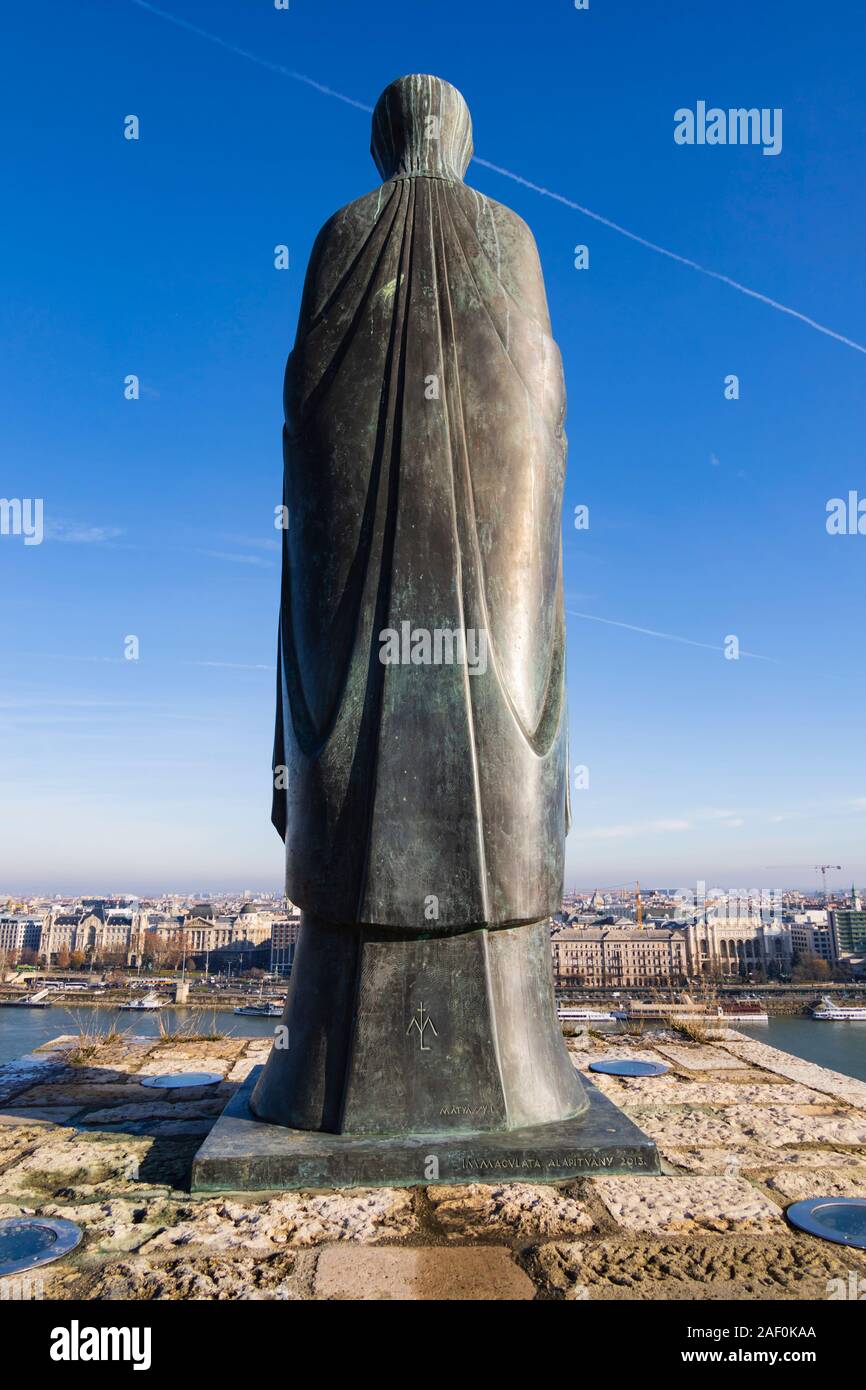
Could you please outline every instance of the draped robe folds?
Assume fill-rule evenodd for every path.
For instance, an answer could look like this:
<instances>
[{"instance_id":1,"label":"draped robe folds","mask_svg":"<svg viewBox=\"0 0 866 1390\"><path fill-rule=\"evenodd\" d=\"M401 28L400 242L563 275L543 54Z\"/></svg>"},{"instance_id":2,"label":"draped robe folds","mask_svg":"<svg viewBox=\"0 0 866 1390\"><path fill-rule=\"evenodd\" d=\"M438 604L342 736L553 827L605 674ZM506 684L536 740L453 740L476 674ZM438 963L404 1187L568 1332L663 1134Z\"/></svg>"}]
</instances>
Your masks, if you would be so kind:
<instances>
[{"instance_id":1,"label":"draped robe folds","mask_svg":"<svg viewBox=\"0 0 866 1390\"><path fill-rule=\"evenodd\" d=\"M338 924L370 924L421 934L536 921L560 908L568 794L560 517L565 460L564 391L560 354L551 334L541 269L531 232L515 214L451 177L419 172L395 177L335 215L320 232L309 264L295 345L285 375L283 582L281 600L273 821L286 842L286 895L304 910ZM383 633L405 631L465 631L487 663L382 664Z\"/></svg>"}]
</instances>

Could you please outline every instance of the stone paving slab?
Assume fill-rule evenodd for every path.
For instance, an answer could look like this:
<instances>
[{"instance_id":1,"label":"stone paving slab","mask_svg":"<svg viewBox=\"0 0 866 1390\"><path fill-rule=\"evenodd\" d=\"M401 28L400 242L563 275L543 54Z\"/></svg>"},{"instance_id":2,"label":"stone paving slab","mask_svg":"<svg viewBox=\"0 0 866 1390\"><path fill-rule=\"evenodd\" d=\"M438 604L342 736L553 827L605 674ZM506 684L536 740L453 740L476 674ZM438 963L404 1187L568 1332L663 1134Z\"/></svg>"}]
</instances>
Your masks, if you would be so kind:
<instances>
[{"instance_id":1,"label":"stone paving slab","mask_svg":"<svg viewBox=\"0 0 866 1390\"><path fill-rule=\"evenodd\" d=\"M67 1106L73 1103L79 1107L103 1108L114 1105L126 1105L138 1098L143 1103L147 1100L153 1101L153 1092L140 1086L136 1080L126 1080L121 1083L96 1084L92 1082L75 1083L74 1078L60 1083L34 1086L18 1094L4 1107L22 1113L31 1107L42 1109L50 1105Z\"/></svg>"},{"instance_id":2,"label":"stone paving slab","mask_svg":"<svg viewBox=\"0 0 866 1390\"><path fill-rule=\"evenodd\" d=\"M14 1097L41 1082L46 1083L65 1071L65 1064L50 1055L28 1054L0 1067L0 1105L5 1105Z\"/></svg>"},{"instance_id":3,"label":"stone paving slab","mask_svg":"<svg viewBox=\"0 0 866 1390\"><path fill-rule=\"evenodd\" d=\"M617 1078L599 1075L597 1083L605 1094L628 1112L636 1114L642 1109L662 1106L716 1107L740 1104L759 1106L768 1105L827 1105L827 1094L796 1083L767 1081L757 1084L751 1081L733 1082L726 1080L711 1080L691 1081L672 1076Z\"/></svg>"},{"instance_id":4,"label":"stone paving slab","mask_svg":"<svg viewBox=\"0 0 866 1390\"><path fill-rule=\"evenodd\" d=\"M150 1146L150 1140L136 1139L126 1136L113 1142L63 1129L51 1130L37 1146L0 1174L0 1195L9 1196L26 1193L42 1194L47 1197L67 1188L89 1193L107 1185L112 1186L135 1180Z\"/></svg>"},{"instance_id":5,"label":"stone paving slab","mask_svg":"<svg viewBox=\"0 0 866 1390\"><path fill-rule=\"evenodd\" d=\"M84 1270L77 1274L67 1274L63 1283L56 1281L49 1286L45 1297L63 1299L210 1301L293 1301L312 1299L316 1256L313 1252L286 1252L268 1260L254 1255L187 1257L156 1264L136 1254L122 1260L110 1261L95 1270Z\"/></svg>"},{"instance_id":6,"label":"stone paving slab","mask_svg":"<svg viewBox=\"0 0 866 1390\"><path fill-rule=\"evenodd\" d=\"M624 1238L617 1236L598 1242L552 1243L539 1246L529 1255L525 1267L543 1296L583 1301L696 1299L701 1300L771 1300L827 1299L833 1291L832 1281L847 1280L851 1269L866 1274L866 1260L861 1254L803 1237L787 1230L771 1236L703 1236Z\"/></svg>"},{"instance_id":7,"label":"stone paving slab","mask_svg":"<svg viewBox=\"0 0 866 1390\"><path fill-rule=\"evenodd\" d=\"M714 1114L706 1110L673 1109L661 1106L641 1110L640 1119L641 1128L655 1141L665 1157L671 1149L695 1148L746 1149L755 1142L752 1136L732 1121L729 1107Z\"/></svg>"},{"instance_id":8,"label":"stone paving slab","mask_svg":"<svg viewBox=\"0 0 866 1390\"><path fill-rule=\"evenodd\" d=\"M154 1096L154 1091L143 1091L142 1099L135 1104L119 1104L103 1109L83 1111L88 1126L121 1126L129 1122L139 1122L153 1120L167 1120L212 1118L218 1116L225 1104L224 1099L218 1098L210 1099L200 1092L179 1107L176 1101L162 1100L144 1100L145 1095Z\"/></svg>"},{"instance_id":9,"label":"stone paving slab","mask_svg":"<svg viewBox=\"0 0 866 1390\"><path fill-rule=\"evenodd\" d=\"M724 1176L693 1176L670 1178L592 1178L587 1181L618 1226L627 1231L645 1233L669 1233L699 1230L722 1232L767 1232L780 1224L780 1209L744 1178Z\"/></svg>"},{"instance_id":10,"label":"stone paving slab","mask_svg":"<svg viewBox=\"0 0 866 1390\"><path fill-rule=\"evenodd\" d=\"M786 1204L815 1197L827 1197L866 1198L866 1167L855 1168L845 1167L825 1167L816 1171L795 1167L774 1172L767 1178L766 1184L771 1193Z\"/></svg>"},{"instance_id":11,"label":"stone paving slab","mask_svg":"<svg viewBox=\"0 0 866 1390\"><path fill-rule=\"evenodd\" d=\"M226 1081L234 1083L241 1083L246 1080L252 1070L263 1062L266 1057L259 1054L240 1058L231 1068L226 1075Z\"/></svg>"},{"instance_id":12,"label":"stone paving slab","mask_svg":"<svg viewBox=\"0 0 866 1390\"><path fill-rule=\"evenodd\" d=\"M700 1044L689 1047L664 1043L658 1045L658 1051L663 1058L690 1072L741 1070L743 1064L740 1058L718 1048Z\"/></svg>"},{"instance_id":13,"label":"stone paving slab","mask_svg":"<svg viewBox=\"0 0 866 1390\"><path fill-rule=\"evenodd\" d=\"M662 1152L669 1163L690 1173L714 1175L738 1175L743 1172L771 1168L776 1171L783 1171L790 1166L814 1170L839 1167L866 1172L866 1157L827 1149L779 1149L743 1144L736 1148L683 1148L667 1148Z\"/></svg>"},{"instance_id":14,"label":"stone paving slab","mask_svg":"<svg viewBox=\"0 0 866 1390\"><path fill-rule=\"evenodd\" d=\"M49 1105L44 1107L33 1105L15 1110L14 1102L10 1102L10 1109L0 1112L0 1126L19 1127L23 1124L30 1125L64 1125L82 1113L82 1106Z\"/></svg>"},{"instance_id":15,"label":"stone paving slab","mask_svg":"<svg viewBox=\"0 0 866 1390\"><path fill-rule=\"evenodd\" d=\"M82 1204L50 1203L41 1209L43 1215L69 1220L87 1228L87 1252L130 1253L136 1251L177 1216L177 1206L168 1199L158 1199L148 1202L141 1199L110 1199Z\"/></svg>"},{"instance_id":16,"label":"stone paving slab","mask_svg":"<svg viewBox=\"0 0 866 1390\"><path fill-rule=\"evenodd\" d=\"M725 1111L726 1117L751 1139L772 1148L790 1145L811 1143L835 1146L866 1146L866 1114L842 1111L818 1112L808 1107L772 1106L757 1112L754 1106L732 1106Z\"/></svg>"},{"instance_id":17,"label":"stone paving slab","mask_svg":"<svg viewBox=\"0 0 866 1390\"><path fill-rule=\"evenodd\" d=\"M411 1249L342 1248L328 1247L319 1255L315 1278L315 1295L321 1299L380 1300L527 1300L535 1297L535 1286L514 1261L509 1250L504 1246L466 1247L460 1250L430 1246Z\"/></svg>"},{"instance_id":18,"label":"stone paving slab","mask_svg":"<svg viewBox=\"0 0 866 1390\"><path fill-rule=\"evenodd\" d=\"M28 1120L26 1124L19 1122L13 1126L0 1126L0 1174L16 1165L24 1158L36 1150L38 1146L56 1138L56 1131L53 1125L40 1120L34 1123Z\"/></svg>"},{"instance_id":19,"label":"stone paving slab","mask_svg":"<svg viewBox=\"0 0 866 1390\"><path fill-rule=\"evenodd\" d=\"M725 1039L725 1049L734 1056L779 1075L835 1097L853 1106L866 1110L866 1083L807 1061L752 1039L743 1039L741 1035Z\"/></svg>"},{"instance_id":20,"label":"stone paving slab","mask_svg":"<svg viewBox=\"0 0 866 1390\"><path fill-rule=\"evenodd\" d=\"M194 1247L208 1248L218 1253L238 1249L268 1255L285 1246L301 1247L346 1240L370 1243L385 1239L407 1238L418 1230L412 1198L406 1190L385 1188L324 1194L293 1193L264 1202L215 1201L190 1204L179 1210L177 1219L149 1241L142 1252L150 1254Z\"/></svg>"},{"instance_id":21,"label":"stone paving slab","mask_svg":"<svg viewBox=\"0 0 866 1390\"><path fill-rule=\"evenodd\" d=\"M227 1058L209 1054L203 1057L197 1057L188 1053L179 1056L163 1048L159 1056L149 1056L135 1073L138 1078L171 1073L195 1073L207 1070L225 1077L233 1064Z\"/></svg>"},{"instance_id":22,"label":"stone paving slab","mask_svg":"<svg viewBox=\"0 0 866 1390\"><path fill-rule=\"evenodd\" d=\"M437 1222L451 1240L490 1237L509 1239L522 1236L536 1238L541 1234L549 1238L570 1239L593 1228L594 1222L584 1203L561 1189L545 1185L509 1184L497 1187L484 1184L472 1184L464 1186L430 1187L426 1192Z\"/></svg>"}]
</instances>

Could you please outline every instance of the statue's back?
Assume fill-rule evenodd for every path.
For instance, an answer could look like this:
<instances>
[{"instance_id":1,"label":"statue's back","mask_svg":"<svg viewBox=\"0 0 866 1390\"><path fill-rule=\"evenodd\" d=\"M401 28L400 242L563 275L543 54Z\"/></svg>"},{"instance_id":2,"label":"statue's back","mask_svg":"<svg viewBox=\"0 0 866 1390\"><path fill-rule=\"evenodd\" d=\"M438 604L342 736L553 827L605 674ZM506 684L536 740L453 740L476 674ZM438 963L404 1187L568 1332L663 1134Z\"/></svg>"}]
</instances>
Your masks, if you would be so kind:
<instances>
[{"instance_id":1,"label":"statue's back","mask_svg":"<svg viewBox=\"0 0 866 1390\"><path fill-rule=\"evenodd\" d=\"M438 79L416 76L391 84L374 115L373 153L386 182L329 219L310 259L295 346L286 370L285 498L290 520L285 538L281 638L281 687L274 763L285 772L275 794L274 818L286 841L287 893L302 908L335 923L371 923L417 933L538 920L560 907L566 804L564 653L560 560L560 515L565 455L563 380L534 239L522 219L461 181L472 148L469 116L460 93Z\"/></svg>"}]
</instances>

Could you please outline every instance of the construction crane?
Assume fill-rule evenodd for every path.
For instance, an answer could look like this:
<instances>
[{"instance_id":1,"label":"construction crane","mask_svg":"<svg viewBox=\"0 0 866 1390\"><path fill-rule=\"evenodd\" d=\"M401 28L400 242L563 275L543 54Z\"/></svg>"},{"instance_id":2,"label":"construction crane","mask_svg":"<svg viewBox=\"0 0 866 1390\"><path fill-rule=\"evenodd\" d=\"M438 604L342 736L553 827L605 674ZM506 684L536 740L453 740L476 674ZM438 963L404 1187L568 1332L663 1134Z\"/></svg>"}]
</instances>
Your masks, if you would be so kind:
<instances>
[{"instance_id":1,"label":"construction crane","mask_svg":"<svg viewBox=\"0 0 866 1390\"><path fill-rule=\"evenodd\" d=\"M640 890L639 880L636 884L636 925L639 930L643 925L643 908Z\"/></svg>"},{"instance_id":2,"label":"construction crane","mask_svg":"<svg viewBox=\"0 0 866 1390\"><path fill-rule=\"evenodd\" d=\"M826 906L828 900L827 893L827 889L826 874L827 870L841 870L841 865L820 864L814 866L816 870L820 871L822 875L823 889L823 899Z\"/></svg>"}]
</instances>

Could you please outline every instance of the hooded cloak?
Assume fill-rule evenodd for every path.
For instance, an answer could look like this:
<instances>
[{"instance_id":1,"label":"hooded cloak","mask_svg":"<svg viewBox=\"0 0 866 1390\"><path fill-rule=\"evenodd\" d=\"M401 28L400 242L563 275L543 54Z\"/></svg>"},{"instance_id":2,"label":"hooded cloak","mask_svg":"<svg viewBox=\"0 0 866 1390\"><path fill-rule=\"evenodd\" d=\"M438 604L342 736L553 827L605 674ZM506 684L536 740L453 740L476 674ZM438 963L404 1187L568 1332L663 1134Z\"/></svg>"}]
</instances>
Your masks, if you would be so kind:
<instances>
[{"instance_id":1,"label":"hooded cloak","mask_svg":"<svg viewBox=\"0 0 866 1390\"><path fill-rule=\"evenodd\" d=\"M283 537L273 818L286 846L286 893L303 910L338 924L374 924L418 934L535 921L560 908L567 809L566 724L560 518L566 449L562 363L551 329L534 237L520 217L462 182L472 151L470 114L459 91L435 77L413 75L387 87L374 112L371 150L384 183L335 214L320 231L309 262L295 343L285 373L284 498L288 521Z\"/></svg>"}]
</instances>

